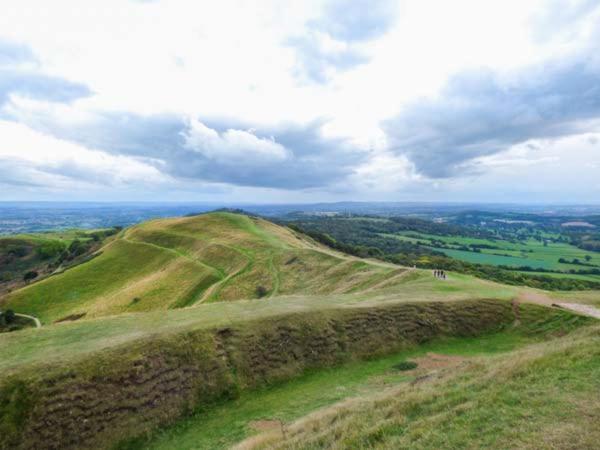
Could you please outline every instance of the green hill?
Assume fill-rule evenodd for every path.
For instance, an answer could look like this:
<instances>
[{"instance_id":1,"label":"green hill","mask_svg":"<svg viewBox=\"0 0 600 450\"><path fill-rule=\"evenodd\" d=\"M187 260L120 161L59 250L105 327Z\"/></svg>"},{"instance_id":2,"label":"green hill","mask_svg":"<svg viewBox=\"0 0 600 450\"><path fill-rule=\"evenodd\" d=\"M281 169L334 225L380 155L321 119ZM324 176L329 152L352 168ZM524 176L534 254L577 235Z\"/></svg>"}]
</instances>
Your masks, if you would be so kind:
<instances>
[{"instance_id":1,"label":"green hill","mask_svg":"<svg viewBox=\"0 0 600 450\"><path fill-rule=\"evenodd\" d=\"M384 288L401 282L406 270L397 266L361 260L336 253L293 231L261 219L230 213L213 213L191 217L155 220L128 229L99 250L98 256L90 261L7 295L3 306L38 317L45 323L85 316L87 318L131 312L159 310L189 306L198 303L298 294L309 295L359 292Z\"/></svg>"},{"instance_id":2,"label":"green hill","mask_svg":"<svg viewBox=\"0 0 600 450\"><path fill-rule=\"evenodd\" d=\"M581 354L584 338L594 342L598 327L594 319L549 306L554 302L599 304L598 292L552 293L500 284L453 272L440 281L428 270L411 269L336 253L300 233L257 218L231 213L214 213L191 217L155 220L119 232L100 248L94 258L9 294L2 305L42 318L44 327L0 334L0 449L105 448L226 448L256 433L254 423L284 421L293 434L260 436L241 445L275 447L362 447L429 444L444 447L439 423L428 422L429 413L442 418L447 410L466 412L464 402L455 405L437 401L439 391L474 406L473 424L443 419L458 448L499 416L503 426L479 437L483 446L514 428L513 415L541 417L540 426L559 422L552 409L563 403L534 404L520 409L510 396L517 388L503 367L530 353L497 354L552 340L544 349L563 351L564 365L557 352L541 378L529 378L543 398L553 398L552 386L562 383L564 400L577 399L578 388L589 397L597 387L583 376L585 370L597 371L593 364L574 365L575 383L563 384L573 353L582 361L595 360L592 349ZM423 363L419 373L401 374L394 367L411 355L427 359L428 350L471 357L472 352L491 357L456 367L458 378L421 382L435 378ZM390 406L382 418L373 393L386 394L389 387L413 394L416 402L399 404L393 395L384 399ZM315 412L357 395L367 406L340 418L337 409ZM414 421L428 439L404 438L404 420ZM329 417L341 426L304 417L311 412ZM304 423L320 433L333 439L316 442ZM489 417L497 395L503 408L500 415ZM527 363L526 377L541 366ZM394 415L394 407L409 415Z\"/></svg>"}]
</instances>

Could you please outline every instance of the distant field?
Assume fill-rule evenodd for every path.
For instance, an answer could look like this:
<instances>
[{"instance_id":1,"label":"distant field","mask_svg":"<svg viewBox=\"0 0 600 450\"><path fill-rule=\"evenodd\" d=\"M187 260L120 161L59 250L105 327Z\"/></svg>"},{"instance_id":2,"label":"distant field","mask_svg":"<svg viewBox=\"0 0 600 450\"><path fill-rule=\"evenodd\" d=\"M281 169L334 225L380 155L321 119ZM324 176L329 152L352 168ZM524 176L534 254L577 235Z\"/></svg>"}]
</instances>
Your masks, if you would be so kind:
<instances>
[{"instance_id":1,"label":"distant field","mask_svg":"<svg viewBox=\"0 0 600 450\"><path fill-rule=\"evenodd\" d=\"M583 250L569 244L550 242L545 245L537 240L531 239L524 241L511 242L504 240L481 239L456 236L442 236L412 232L405 232L396 234L387 234L382 236L390 237L415 243L419 242L426 243L427 247L444 253L449 256L463 261L482 264L503 265L513 267L528 266L535 269L537 268L562 271L590 269L592 267L575 264L559 263L559 259L563 258L569 261L576 259L584 263L600 266L600 254ZM460 250L458 246L483 245L497 248L480 248L478 252ZM453 248L449 249L436 246L433 241L440 241ZM586 255L591 259L586 261ZM600 279L595 275L594 280Z\"/></svg>"}]
</instances>

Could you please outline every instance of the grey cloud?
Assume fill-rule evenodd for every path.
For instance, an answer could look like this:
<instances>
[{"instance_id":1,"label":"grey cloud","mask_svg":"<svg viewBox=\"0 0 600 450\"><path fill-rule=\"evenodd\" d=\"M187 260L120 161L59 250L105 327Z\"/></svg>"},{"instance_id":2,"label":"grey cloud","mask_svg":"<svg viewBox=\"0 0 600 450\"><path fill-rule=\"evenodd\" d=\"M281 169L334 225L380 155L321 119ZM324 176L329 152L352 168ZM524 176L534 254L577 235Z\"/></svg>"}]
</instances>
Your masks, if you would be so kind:
<instances>
[{"instance_id":1,"label":"grey cloud","mask_svg":"<svg viewBox=\"0 0 600 450\"><path fill-rule=\"evenodd\" d=\"M326 50L321 47L318 36L314 34L307 34L307 35L290 39L287 43L296 49L297 53L297 62L295 70L295 76L300 79L317 83L326 83L329 79L328 74L333 70L346 70L367 62L369 60L358 51L350 47L345 47L338 50Z\"/></svg>"},{"instance_id":2,"label":"grey cloud","mask_svg":"<svg viewBox=\"0 0 600 450\"><path fill-rule=\"evenodd\" d=\"M327 3L324 13L319 19L311 21L307 24L307 33L290 39L285 43L296 50L297 60L295 71L295 76L301 80L317 83L326 83L332 71L344 71L368 62L368 57L358 48L356 44L379 37L390 29L396 17L396 0L354 0L350 2L341 0L332 0ZM339 45L324 45L324 39L330 39Z\"/></svg>"},{"instance_id":3,"label":"grey cloud","mask_svg":"<svg viewBox=\"0 0 600 450\"><path fill-rule=\"evenodd\" d=\"M92 94L87 86L60 78L46 75L38 70L36 58L29 47L0 39L0 107L8 100L12 93L34 98L60 102L67 102ZM24 63L29 63L33 66L26 69L19 67Z\"/></svg>"},{"instance_id":4,"label":"grey cloud","mask_svg":"<svg viewBox=\"0 0 600 450\"><path fill-rule=\"evenodd\" d=\"M60 138L76 142L90 148L141 158L173 177L245 186L292 189L304 189L325 186L343 179L352 172L354 167L364 159L365 155L341 139L325 138L321 132L323 123L318 121L305 125L286 124L273 127L255 129L250 125L221 120L202 120L203 124L218 133L223 133L230 129L243 130L251 129L256 138L273 140L286 148L290 155L284 159L274 158L266 160L262 159L249 163L235 159L211 158L205 154L191 150L186 143L185 135L188 130L188 123L184 118L172 115L142 116L115 112L102 114L84 124L66 125L45 114L20 116L19 120L36 129Z\"/></svg>"},{"instance_id":5,"label":"grey cloud","mask_svg":"<svg viewBox=\"0 0 600 450\"><path fill-rule=\"evenodd\" d=\"M424 99L408 106L397 116L384 124L393 152L407 156L421 173L434 178L450 177L461 173L468 162L478 157L494 154L531 139L549 139L584 132L587 120L600 117L600 73L586 64L586 57L568 63L550 64L522 72L517 79L509 82L503 81L492 72L484 70L461 73L451 79L437 100Z\"/></svg>"},{"instance_id":6,"label":"grey cloud","mask_svg":"<svg viewBox=\"0 0 600 450\"><path fill-rule=\"evenodd\" d=\"M68 102L83 97L89 96L91 92L87 86L60 78L48 76L37 72L32 72L9 70L0 70L0 105L6 102L11 94L18 94L29 97L59 102Z\"/></svg>"}]
</instances>

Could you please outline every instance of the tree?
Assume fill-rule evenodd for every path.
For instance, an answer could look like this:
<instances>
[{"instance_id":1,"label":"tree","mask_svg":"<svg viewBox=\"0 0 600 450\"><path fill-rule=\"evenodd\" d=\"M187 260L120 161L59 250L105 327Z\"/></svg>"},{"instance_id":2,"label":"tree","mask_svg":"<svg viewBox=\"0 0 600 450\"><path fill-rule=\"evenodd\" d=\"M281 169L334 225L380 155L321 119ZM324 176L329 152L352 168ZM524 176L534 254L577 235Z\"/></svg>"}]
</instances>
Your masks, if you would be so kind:
<instances>
[{"instance_id":1,"label":"tree","mask_svg":"<svg viewBox=\"0 0 600 450\"><path fill-rule=\"evenodd\" d=\"M586 261L589 262L591 261L592 257L590 255L586 255L585 258Z\"/></svg>"}]
</instances>

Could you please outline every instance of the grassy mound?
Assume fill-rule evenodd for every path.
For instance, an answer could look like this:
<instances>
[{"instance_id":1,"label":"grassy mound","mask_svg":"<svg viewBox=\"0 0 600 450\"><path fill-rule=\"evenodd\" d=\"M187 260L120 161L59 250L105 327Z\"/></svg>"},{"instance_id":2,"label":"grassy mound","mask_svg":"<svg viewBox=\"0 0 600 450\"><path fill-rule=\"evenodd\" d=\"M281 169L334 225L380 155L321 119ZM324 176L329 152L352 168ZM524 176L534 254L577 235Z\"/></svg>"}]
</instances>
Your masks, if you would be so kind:
<instances>
[{"instance_id":1,"label":"grassy mound","mask_svg":"<svg viewBox=\"0 0 600 450\"><path fill-rule=\"evenodd\" d=\"M198 216L150 221L127 230L102 248L99 256L88 262L9 294L2 303L8 308L39 317L45 323L58 321L67 317L83 317L87 318L131 312L162 310L187 306L200 302L210 302L296 294L304 295L361 292L388 287L401 282L405 270L398 267L360 260L335 253L288 229L260 219L232 213L213 213Z\"/></svg>"},{"instance_id":2,"label":"grassy mound","mask_svg":"<svg viewBox=\"0 0 600 450\"><path fill-rule=\"evenodd\" d=\"M238 322L216 328L197 328L155 335L71 359L68 365L59 360L46 362L42 360L13 367L0 377L0 441L5 449L18 442L25 448L48 448L60 444L61 448L107 446L117 440L148 431L193 409L217 400L237 395L239 391L294 377L308 369L335 365L344 361L397 351L442 336L474 336L498 330L510 325L515 318L509 302L496 300L426 303L402 303L368 307L364 306L299 313ZM525 306L533 319L545 321L573 317L567 313L534 306ZM587 318L579 318L572 326L585 322Z\"/></svg>"}]
</instances>

